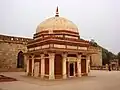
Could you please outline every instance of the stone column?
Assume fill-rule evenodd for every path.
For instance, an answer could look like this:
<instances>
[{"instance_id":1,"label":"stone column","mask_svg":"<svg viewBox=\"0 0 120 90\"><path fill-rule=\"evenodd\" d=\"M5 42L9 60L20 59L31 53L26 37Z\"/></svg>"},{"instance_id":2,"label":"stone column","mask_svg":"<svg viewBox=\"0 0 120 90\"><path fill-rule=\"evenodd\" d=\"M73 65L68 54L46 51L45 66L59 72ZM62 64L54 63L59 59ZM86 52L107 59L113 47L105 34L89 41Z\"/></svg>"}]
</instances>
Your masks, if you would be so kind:
<instances>
[{"instance_id":1,"label":"stone column","mask_svg":"<svg viewBox=\"0 0 120 90\"><path fill-rule=\"evenodd\" d=\"M55 78L54 75L54 63L55 53L49 53L49 79L51 79L51 80Z\"/></svg>"},{"instance_id":2,"label":"stone column","mask_svg":"<svg viewBox=\"0 0 120 90\"><path fill-rule=\"evenodd\" d=\"M34 76L34 55L32 55L32 76Z\"/></svg>"},{"instance_id":3,"label":"stone column","mask_svg":"<svg viewBox=\"0 0 120 90\"><path fill-rule=\"evenodd\" d=\"M78 60L77 61L77 73L78 77L81 77L81 55L79 55L81 54L77 55Z\"/></svg>"},{"instance_id":4,"label":"stone column","mask_svg":"<svg viewBox=\"0 0 120 90\"><path fill-rule=\"evenodd\" d=\"M25 58L24 56L26 63L26 75L29 75L29 59L27 55L25 55Z\"/></svg>"},{"instance_id":5,"label":"stone column","mask_svg":"<svg viewBox=\"0 0 120 90\"><path fill-rule=\"evenodd\" d=\"M44 78L45 72L45 61L44 54L41 54L41 78Z\"/></svg>"},{"instance_id":6,"label":"stone column","mask_svg":"<svg viewBox=\"0 0 120 90\"><path fill-rule=\"evenodd\" d=\"M90 73L90 68L91 70L90 65L90 58L89 56L88 65L88 73Z\"/></svg>"},{"instance_id":7,"label":"stone column","mask_svg":"<svg viewBox=\"0 0 120 90\"><path fill-rule=\"evenodd\" d=\"M67 53L63 53L65 54L62 54L63 60L62 59L62 64L63 68L62 66L62 71L63 79L66 79L67 78L66 71L66 63L67 57Z\"/></svg>"},{"instance_id":8,"label":"stone column","mask_svg":"<svg viewBox=\"0 0 120 90\"><path fill-rule=\"evenodd\" d=\"M39 76L39 62L35 62L34 67L34 76L37 77Z\"/></svg>"},{"instance_id":9,"label":"stone column","mask_svg":"<svg viewBox=\"0 0 120 90\"><path fill-rule=\"evenodd\" d=\"M89 71L89 65L90 59L90 55L87 55L86 58L86 72L88 75Z\"/></svg>"}]
</instances>

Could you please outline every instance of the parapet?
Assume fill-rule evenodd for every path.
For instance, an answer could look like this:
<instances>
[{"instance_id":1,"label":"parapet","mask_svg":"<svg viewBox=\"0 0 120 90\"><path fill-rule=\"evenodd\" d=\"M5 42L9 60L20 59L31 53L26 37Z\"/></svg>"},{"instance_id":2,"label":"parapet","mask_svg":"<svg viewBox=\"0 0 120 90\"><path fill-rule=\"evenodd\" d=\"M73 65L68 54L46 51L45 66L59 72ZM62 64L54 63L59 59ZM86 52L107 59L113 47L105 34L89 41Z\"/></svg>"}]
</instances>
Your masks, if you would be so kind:
<instances>
[{"instance_id":1,"label":"parapet","mask_svg":"<svg viewBox=\"0 0 120 90\"><path fill-rule=\"evenodd\" d=\"M10 36L4 35L0 35L0 42L12 43L21 44L28 44L26 43L32 40L32 38L26 38L20 37Z\"/></svg>"}]
</instances>

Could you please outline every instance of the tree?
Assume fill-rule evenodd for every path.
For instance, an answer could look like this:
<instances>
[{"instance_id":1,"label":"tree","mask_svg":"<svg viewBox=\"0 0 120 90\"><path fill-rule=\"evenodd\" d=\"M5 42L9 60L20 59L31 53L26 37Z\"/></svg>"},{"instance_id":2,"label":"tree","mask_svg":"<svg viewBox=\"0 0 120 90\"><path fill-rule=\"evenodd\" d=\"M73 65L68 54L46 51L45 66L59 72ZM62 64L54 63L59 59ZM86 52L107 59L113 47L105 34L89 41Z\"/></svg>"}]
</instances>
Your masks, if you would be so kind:
<instances>
[{"instance_id":1,"label":"tree","mask_svg":"<svg viewBox=\"0 0 120 90\"><path fill-rule=\"evenodd\" d=\"M90 44L95 47L98 47L98 44L92 39L91 38Z\"/></svg>"},{"instance_id":2,"label":"tree","mask_svg":"<svg viewBox=\"0 0 120 90\"><path fill-rule=\"evenodd\" d=\"M110 61L115 59L116 57L116 55L111 52L110 52L107 50L103 48L102 49L102 59L103 65L111 63L110 62Z\"/></svg>"},{"instance_id":3,"label":"tree","mask_svg":"<svg viewBox=\"0 0 120 90\"><path fill-rule=\"evenodd\" d=\"M120 64L120 51L117 55L117 59L119 60L119 66Z\"/></svg>"},{"instance_id":4,"label":"tree","mask_svg":"<svg viewBox=\"0 0 120 90\"><path fill-rule=\"evenodd\" d=\"M107 50L103 48L102 49L102 59L103 65L108 64L108 50Z\"/></svg>"},{"instance_id":5,"label":"tree","mask_svg":"<svg viewBox=\"0 0 120 90\"><path fill-rule=\"evenodd\" d=\"M109 65L110 61L114 59L113 56L115 55L111 52L108 52L107 54L108 62Z\"/></svg>"}]
</instances>

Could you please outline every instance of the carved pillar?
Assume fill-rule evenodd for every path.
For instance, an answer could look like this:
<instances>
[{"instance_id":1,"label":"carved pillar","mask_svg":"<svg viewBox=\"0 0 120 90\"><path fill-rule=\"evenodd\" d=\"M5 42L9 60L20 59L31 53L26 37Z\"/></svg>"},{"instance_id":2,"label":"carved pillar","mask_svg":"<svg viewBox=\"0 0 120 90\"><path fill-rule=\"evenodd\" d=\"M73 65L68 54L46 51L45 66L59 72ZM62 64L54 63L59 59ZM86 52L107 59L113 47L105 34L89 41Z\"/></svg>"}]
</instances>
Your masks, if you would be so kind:
<instances>
[{"instance_id":1,"label":"carved pillar","mask_svg":"<svg viewBox=\"0 0 120 90\"><path fill-rule=\"evenodd\" d=\"M41 54L41 78L44 78L45 72L45 61L44 54Z\"/></svg>"},{"instance_id":2,"label":"carved pillar","mask_svg":"<svg viewBox=\"0 0 120 90\"><path fill-rule=\"evenodd\" d=\"M32 76L34 76L34 55L32 55Z\"/></svg>"},{"instance_id":3,"label":"carved pillar","mask_svg":"<svg viewBox=\"0 0 120 90\"><path fill-rule=\"evenodd\" d=\"M79 55L81 54L77 55L78 60L77 61L77 73L78 77L81 77L81 55Z\"/></svg>"},{"instance_id":4,"label":"carved pillar","mask_svg":"<svg viewBox=\"0 0 120 90\"><path fill-rule=\"evenodd\" d=\"M24 56L26 63L26 75L29 75L29 59L27 55Z\"/></svg>"},{"instance_id":5,"label":"carved pillar","mask_svg":"<svg viewBox=\"0 0 120 90\"><path fill-rule=\"evenodd\" d=\"M54 63L55 53L49 53L49 79L54 79L55 78L54 75Z\"/></svg>"},{"instance_id":6,"label":"carved pillar","mask_svg":"<svg viewBox=\"0 0 120 90\"><path fill-rule=\"evenodd\" d=\"M63 79L66 79L67 78L66 71L66 63L67 57L67 53L63 53L65 54L62 54L63 59L62 62L62 71Z\"/></svg>"},{"instance_id":7,"label":"carved pillar","mask_svg":"<svg viewBox=\"0 0 120 90\"><path fill-rule=\"evenodd\" d=\"M90 59L90 55L87 55L86 58L86 72L88 75L89 71L89 65Z\"/></svg>"}]
</instances>

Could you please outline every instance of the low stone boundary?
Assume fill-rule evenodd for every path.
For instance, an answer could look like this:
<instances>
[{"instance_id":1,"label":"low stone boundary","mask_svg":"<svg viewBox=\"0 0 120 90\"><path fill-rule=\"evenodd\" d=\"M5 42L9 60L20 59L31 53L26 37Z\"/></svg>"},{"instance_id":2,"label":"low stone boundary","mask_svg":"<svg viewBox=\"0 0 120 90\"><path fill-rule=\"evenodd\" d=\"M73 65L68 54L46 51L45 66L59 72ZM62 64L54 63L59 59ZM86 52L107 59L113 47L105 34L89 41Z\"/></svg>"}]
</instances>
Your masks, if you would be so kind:
<instances>
[{"instance_id":1,"label":"low stone boundary","mask_svg":"<svg viewBox=\"0 0 120 90\"><path fill-rule=\"evenodd\" d=\"M109 69L105 66L91 66L91 68L90 66L91 70L107 70ZM120 67L117 69L115 69L117 71L120 71ZM112 69L110 70L114 70L114 69L110 68Z\"/></svg>"},{"instance_id":2,"label":"low stone boundary","mask_svg":"<svg viewBox=\"0 0 120 90\"><path fill-rule=\"evenodd\" d=\"M104 66L91 66L91 68L90 66L91 70L106 70L108 69Z\"/></svg>"}]
</instances>

